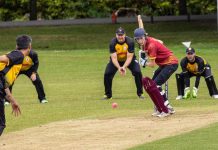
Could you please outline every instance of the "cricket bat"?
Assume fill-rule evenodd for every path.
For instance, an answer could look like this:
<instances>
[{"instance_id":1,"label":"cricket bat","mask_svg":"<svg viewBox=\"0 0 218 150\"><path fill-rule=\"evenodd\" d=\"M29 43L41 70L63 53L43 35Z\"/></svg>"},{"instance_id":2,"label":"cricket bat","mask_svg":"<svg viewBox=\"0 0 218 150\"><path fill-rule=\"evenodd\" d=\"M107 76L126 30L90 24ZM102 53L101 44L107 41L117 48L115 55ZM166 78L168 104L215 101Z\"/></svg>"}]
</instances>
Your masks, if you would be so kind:
<instances>
[{"instance_id":1,"label":"cricket bat","mask_svg":"<svg viewBox=\"0 0 218 150\"><path fill-rule=\"evenodd\" d=\"M139 15L137 16L139 28L143 28L144 29L143 21L142 20L141 15ZM140 49L143 49L143 46L140 46Z\"/></svg>"}]
</instances>

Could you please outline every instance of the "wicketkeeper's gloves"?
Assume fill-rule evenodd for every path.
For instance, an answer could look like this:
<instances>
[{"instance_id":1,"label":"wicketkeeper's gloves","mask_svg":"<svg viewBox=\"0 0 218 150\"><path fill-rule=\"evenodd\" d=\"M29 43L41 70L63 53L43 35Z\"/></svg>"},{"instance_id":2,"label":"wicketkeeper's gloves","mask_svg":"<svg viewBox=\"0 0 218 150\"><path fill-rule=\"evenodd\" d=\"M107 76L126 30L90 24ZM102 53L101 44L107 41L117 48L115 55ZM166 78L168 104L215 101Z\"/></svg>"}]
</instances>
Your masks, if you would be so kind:
<instances>
[{"instance_id":1,"label":"wicketkeeper's gloves","mask_svg":"<svg viewBox=\"0 0 218 150\"><path fill-rule=\"evenodd\" d=\"M139 64L144 68L145 68L147 60L148 60L146 54L143 50L140 50L139 53Z\"/></svg>"}]
</instances>

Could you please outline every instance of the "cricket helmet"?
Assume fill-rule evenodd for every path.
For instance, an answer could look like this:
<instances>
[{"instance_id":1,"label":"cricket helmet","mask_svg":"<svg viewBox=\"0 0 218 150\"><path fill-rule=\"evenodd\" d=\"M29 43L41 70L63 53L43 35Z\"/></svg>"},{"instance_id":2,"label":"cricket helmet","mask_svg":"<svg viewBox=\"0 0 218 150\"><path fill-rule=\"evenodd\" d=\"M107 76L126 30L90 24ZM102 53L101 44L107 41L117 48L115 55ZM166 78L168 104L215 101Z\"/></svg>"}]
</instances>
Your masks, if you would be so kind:
<instances>
[{"instance_id":1,"label":"cricket helmet","mask_svg":"<svg viewBox=\"0 0 218 150\"><path fill-rule=\"evenodd\" d=\"M143 28L138 28L134 30L134 38L139 38L144 36L145 38L147 35L147 34Z\"/></svg>"}]
</instances>

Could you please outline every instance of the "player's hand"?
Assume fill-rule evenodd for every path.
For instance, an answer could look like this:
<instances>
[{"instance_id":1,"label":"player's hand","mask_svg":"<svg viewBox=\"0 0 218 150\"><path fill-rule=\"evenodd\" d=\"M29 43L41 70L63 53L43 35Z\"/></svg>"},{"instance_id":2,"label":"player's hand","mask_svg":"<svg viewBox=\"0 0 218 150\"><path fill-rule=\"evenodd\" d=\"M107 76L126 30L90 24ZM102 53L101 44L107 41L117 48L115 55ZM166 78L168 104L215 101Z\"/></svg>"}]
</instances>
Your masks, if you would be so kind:
<instances>
[{"instance_id":1,"label":"player's hand","mask_svg":"<svg viewBox=\"0 0 218 150\"><path fill-rule=\"evenodd\" d=\"M36 79L36 73L32 73L32 75L30 77L32 81L35 81Z\"/></svg>"},{"instance_id":2,"label":"player's hand","mask_svg":"<svg viewBox=\"0 0 218 150\"><path fill-rule=\"evenodd\" d=\"M16 117L20 115L21 113L20 107L16 101L12 101L11 103L12 109L12 114L16 115L14 116Z\"/></svg>"},{"instance_id":3,"label":"player's hand","mask_svg":"<svg viewBox=\"0 0 218 150\"><path fill-rule=\"evenodd\" d=\"M119 71L122 76L126 75L126 68L125 67L121 67L120 66Z\"/></svg>"}]
</instances>

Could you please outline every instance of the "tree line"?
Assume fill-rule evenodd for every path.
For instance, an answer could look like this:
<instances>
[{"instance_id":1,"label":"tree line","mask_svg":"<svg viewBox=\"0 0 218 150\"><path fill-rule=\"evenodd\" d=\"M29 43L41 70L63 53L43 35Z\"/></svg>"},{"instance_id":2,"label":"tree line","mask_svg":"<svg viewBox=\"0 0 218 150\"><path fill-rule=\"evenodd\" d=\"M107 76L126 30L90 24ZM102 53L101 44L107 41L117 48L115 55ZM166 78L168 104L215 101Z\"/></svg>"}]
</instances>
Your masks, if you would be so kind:
<instances>
[{"instance_id":1,"label":"tree line","mask_svg":"<svg viewBox=\"0 0 218 150\"><path fill-rule=\"evenodd\" d=\"M145 15L150 16L178 15L197 14L211 14L216 13L216 0L0 0L0 20L3 21L25 20L54 19L94 18L110 17L113 12L119 9L121 10L118 15L123 16L127 15L132 13ZM123 10L119 8L124 8Z\"/></svg>"}]
</instances>

